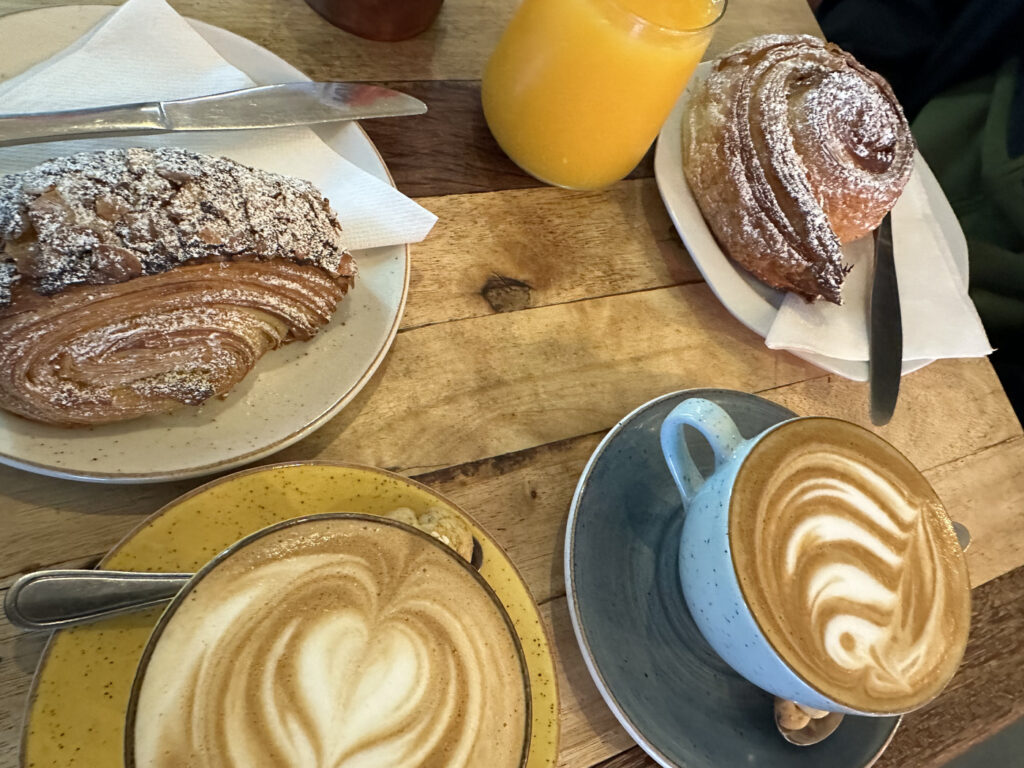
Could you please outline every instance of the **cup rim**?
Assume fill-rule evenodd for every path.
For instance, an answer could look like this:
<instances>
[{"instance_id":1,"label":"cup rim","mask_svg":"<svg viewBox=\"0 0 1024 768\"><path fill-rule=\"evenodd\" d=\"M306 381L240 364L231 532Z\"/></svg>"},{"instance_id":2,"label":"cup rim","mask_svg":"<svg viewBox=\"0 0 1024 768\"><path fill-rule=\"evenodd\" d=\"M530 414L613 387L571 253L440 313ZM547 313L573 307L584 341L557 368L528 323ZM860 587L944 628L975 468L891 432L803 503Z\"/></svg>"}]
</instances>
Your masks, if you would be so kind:
<instances>
[{"instance_id":1,"label":"cup rim","mask_svg":"<svg viewBox=\"0 0 1024 768\"><path fill-rule=\"evenodd\" d=\"M625 15L632 19L635 23L667 35L684 36L706 31L712 28L723 18L730 0L721 0L719 13L712 19L702 26L690 28L678 28L661 24L653 21L639 13L624 6L621 0L607 0Z\"/></svg>"},{"instance_id":2,"label":"cup rim","mask_svg":"<svg viewBox=\"0 0 1024 768\"><path fill-rule=\"evenodd\" d=\"M533 718L530 677L522 643L509 614L493 589L473 565L445 544L427 533L402 522L378 515L363 513L315 513L278 522L242 537L215 555L200 568L165 607L149 636L135 671L126 710L123 754L126 768L137 768L134 737L139 695L149 663L161 636L180 606L191 592L213 569L245 547L257 540L285 528L330 519L356 520L369 523L387 525L419 537L437 548L469 574L497 608L515 648L524 692L524 730L522 751L518 765L523 768L527 765L531 743Z\"/></svg>"},{"instance_id":3,"label":"cup rim","mask_svg":"<svg viewBox=\"0 0 1024 768\"><path fill-rule=\"evenodd\" d=\"M728 525L726 538L729 546L729 559L740 594L757 629L778 661L802 683L825 699L833 702L843 711L865 716L880 717L900 716L918 710L933 701L944 692L959 668L969 641L970 613L968 617L968 637L958 655L959 660L952 672L933 695L909 708L883 709L863 709L846 703L809 681L792 666L765 631L756 613L752 610L737 571L731 537L731 525ZM922 471L897 447L880 435L854 422L837 417L816 415L798 416L776 423L754 437L758 442L767 435L791 423L808 420L838 422L850 425L866 433L892 450L925 481L939 503L944 515L949 522L960 559L966 569L966 556L952 527L952 520L937 493ZM969 579L966 588L969 605L972 601ZM748 457L749 453L743 457L737 470L737 475ZM732 503L730 494L729 513L731 518Z\"/></svg>"}]
</instances>

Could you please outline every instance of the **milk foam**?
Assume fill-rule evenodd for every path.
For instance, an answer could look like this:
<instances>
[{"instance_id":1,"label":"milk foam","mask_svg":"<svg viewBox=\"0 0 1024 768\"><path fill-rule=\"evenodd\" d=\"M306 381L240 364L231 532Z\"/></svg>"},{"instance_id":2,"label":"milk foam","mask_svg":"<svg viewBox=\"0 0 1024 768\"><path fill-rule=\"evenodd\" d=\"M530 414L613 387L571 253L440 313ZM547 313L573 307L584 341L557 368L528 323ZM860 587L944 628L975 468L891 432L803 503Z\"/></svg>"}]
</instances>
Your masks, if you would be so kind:
<instances>
[{"instance_id":1,"label":"milk foam","mask_svg":"<svg viewBox=\"0 0 1024 768\"><path fill-rule=\"evenodd\" d=\"M737 481L730 535L736 572L761 628L798 674L833 698L849 705L873 711L895 711L918 699L927 700L942 687L958 663L966 637L969 607L965 566L945 513L925 480L897 452L856 426L837 427L841 441L821 440L812 422L841 423L817 418L794 428L803 434L783 434L753 452Z\"/></svg>"},{"instance_id":2,"label":"milk foam","mask_svg":"<svg viewBox=\"0 0 1024 768\"><path fill-rule=\"evenodd\" d=\"M201 581L167 623L150 660L139 692L135 734L137 761L139 766L257 766L358 768L374 766L518 766L525 732L525 696L519 657L501 613L472 577L433 545L401 529L354 520L337 521L336 531L295 540L297 530L286 528L226 559Z\"/></svg>"}]
</instances>

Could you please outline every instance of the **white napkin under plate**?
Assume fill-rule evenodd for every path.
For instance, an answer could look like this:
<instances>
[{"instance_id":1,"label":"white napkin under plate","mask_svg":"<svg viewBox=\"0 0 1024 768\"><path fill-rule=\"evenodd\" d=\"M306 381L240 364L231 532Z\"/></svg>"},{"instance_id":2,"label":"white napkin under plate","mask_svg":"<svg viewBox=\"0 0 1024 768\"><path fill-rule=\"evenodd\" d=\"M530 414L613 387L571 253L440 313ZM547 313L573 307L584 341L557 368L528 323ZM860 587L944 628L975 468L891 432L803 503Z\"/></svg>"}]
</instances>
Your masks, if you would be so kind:
<instances>
[{"instance_id":1,"label":"white napkin under plate","mask_svg":"<svg viewBox=\"0 0 1024 768\"><path fill-rule=\"evenodd\" d=\"M0 111L7 113L46 111L190 97L252 86L254 81L226 61L163 0L130 0L63 52L0 85ZM437 218L384 182L363 171L331 150L311 129L302 127L241 131L206 132L55 142L0 148L0 174L21 171L53 157L85 151L123 147L177 146L208 154L225 156L246 165L305 179L317 186L337 210L347 248L360 249L422 241ZM344 130L359 130L351 123Z\"/></svg>"},{"instance_id":2,"label":"white napkin under plate","mask_svg":"<svg viewBox=\"0 0 1024 768\"><path fill-rule=\"evenodd\" d=\"M943 231L934 207L949 203L930 199L922 177L932 174L918 153L913 174L892 212L893 248L899 289L903 327L903 357L905 361L986 356L992 351L976 309L967 292L967 275L960 272L953 255L952 247L967 248L961 231ZM873 242L870 236L844 247L845 261L853 266L842 287L843 306L821 301L810 303L793 294L787 294L766 337L767 347L814 353L851 361L868 361L868 314L873 271ZM955 220L950 212L943 218Z\"/></svg>"}]
</instances>

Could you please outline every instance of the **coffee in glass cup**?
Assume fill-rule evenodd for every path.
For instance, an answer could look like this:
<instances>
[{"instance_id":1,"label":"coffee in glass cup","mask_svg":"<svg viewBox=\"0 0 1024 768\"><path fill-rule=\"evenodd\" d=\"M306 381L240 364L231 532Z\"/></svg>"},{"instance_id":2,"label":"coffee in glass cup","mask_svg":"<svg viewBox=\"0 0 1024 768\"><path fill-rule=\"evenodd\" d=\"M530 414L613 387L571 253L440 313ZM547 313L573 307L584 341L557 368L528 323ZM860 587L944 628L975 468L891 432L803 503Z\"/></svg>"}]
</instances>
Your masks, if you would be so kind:
<instances>
[{"instance_id":1,"label":"coffee in glass cup","mask_svg":"<svg viewBox=\"0 0 1024 768\"><path fill-rule=\"evenodd\" d=\"M722 658L749 681L774 694L820 710L887 716L912 711L936 696L954 675L965 649L970 621L969 583L965 559L940 500L921 473L895 448L869 431L846 421L817 417L792 419L744 441L725 410L707 400L685 400L669 414L662 426L662 448L687 510L680 547L680 576L686 603L703 635ZM715 455L715 471L705 479L698 471L684 442L683 427L694 427L710 442Z\"/></svg>"},{"instance_id":2,"label":"coffee in glass cup","mask_svg":"<svg viewBox=\"0 0 1024 768\"><path fill-rule=\"evenodd\" d=\"M392 520L362 515L317 515L277 524L245 538L200 570L164 612L142 657L131 695L126 732L126 764L131 768L174 766L259 768L263 766L487 766L491 768L522 768L528 751L530 712L528 676L516 633L499 600L471 566L429 535Z\"/></svg>"}]
</instances>

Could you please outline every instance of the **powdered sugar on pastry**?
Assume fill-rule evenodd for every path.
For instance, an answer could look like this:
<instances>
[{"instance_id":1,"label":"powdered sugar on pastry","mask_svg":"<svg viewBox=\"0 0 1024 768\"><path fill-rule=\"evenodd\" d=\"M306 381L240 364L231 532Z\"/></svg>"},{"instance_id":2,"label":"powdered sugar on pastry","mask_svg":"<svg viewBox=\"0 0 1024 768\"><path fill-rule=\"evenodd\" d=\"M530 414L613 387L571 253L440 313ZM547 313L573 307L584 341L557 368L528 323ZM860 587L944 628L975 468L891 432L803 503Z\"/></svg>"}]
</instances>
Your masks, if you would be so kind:
<instances>
[{"instance_id":1,"label":"powdered sugar on pastry","mask_svg":"<svg viewBox=\"0 0 1024 768\"><path fill-rule=\"evenodd\" d=\"M100 424L166 411L228 393L267 351L294 339L308 339L326 324L354 280L357 268L340 243L341 228L326 199L308 182L250 169L228 160L171 148L85 153L51 161L26 172L0 179L0 407L39 422L65 426Z\"/></svg>"},{"instance_id":2,"label":"powdered sugar on pastry","mask_svg":"<svg viewBox=\"0 0 1024 768\"><path fill-rule=\"evenodd\" d=\"M10 303L13 284L26 281L38 292L49 295L76 284L113 284L141 275L154 275L193 260L246 258L260 260L280 258L316 265L337 277L345 254L341 241L341 227L327 200L309 182L249 168L224 158L201 155L176 147L83 153L55 159L27 171L0 178L0 307Z\"/></svg>"},{"instance_id":3,"label":"powdered sugar on pastry","mask_svg":"<svg viewBox=\"0 0 1024 768\"><path fill-rule=\"evenodd\" d=\"M687 179L704 215L726 253L764 282L811 299L820 297L841 304L840 289L846 269L842 263L841 244L870 233L896 201L912 171L914 144L904 114L886 82L839 48L809 36L766 35L732 49L715 62L707 78L695 85L685 122L684 163Z\"/></svg>"}]
</instances>

